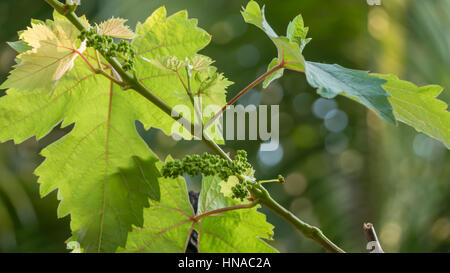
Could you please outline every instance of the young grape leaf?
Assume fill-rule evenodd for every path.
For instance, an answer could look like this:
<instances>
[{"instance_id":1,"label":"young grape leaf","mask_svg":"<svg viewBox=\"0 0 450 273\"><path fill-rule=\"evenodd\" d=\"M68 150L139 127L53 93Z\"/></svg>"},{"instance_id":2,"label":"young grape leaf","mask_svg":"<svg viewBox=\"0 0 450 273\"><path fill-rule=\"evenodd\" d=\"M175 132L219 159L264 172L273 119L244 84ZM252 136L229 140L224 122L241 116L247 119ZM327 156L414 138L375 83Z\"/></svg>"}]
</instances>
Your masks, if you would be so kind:
<instances>
[{"instance_id":1,"label":"young grape leaf","mask_svg":"<svg viewBox=\"0 0 450 273\"><path fill-rule=\"evenodd\" d=\"M299 45L301 53L304 48L311 40L310 38L306 38L309 28L304 26L303 17L299 14L294 20L289 23L287 30L287 37L290 41L295 42ZM284 67L270 74L264 81L263 84L263 88L267 88L270 84L272 82L277 79L282 77L284 73ZM279 58L274 58L269 65L267 71L269 71L273 68L280 64Z\"/></svg>"},{"instance_id":2,"label":"young grape leaf","mask_svg":"<svg viewBox=\"0 0 450 273\"><path fill-rule=\"evenodd\" d=\"M388 81L383 84L383 88L391 95L389 99L393 107L396 119L413 127L418 131L425 133L442 142L450 149L450 113L447 109L447 104L436 97L444 90L441 86L433 85L419 87L409 82L401 80L396 76L392 75L388 75L373 74L373 75Z\"/></svg>"},{"instance_id":3,"label":"young grape leaf","mask_svg":"<svg viewBox=\"0 0 450 273\"><path fill-rule=\"evenodd\" d=\"M370 75L365 71L347 69L336 64L332 65L312 62L306 62L306 69L305 71L308 83L312 86L318 89L318 94L326 98L332 98L340 94L353 99L359 102L378 113L380 117L392 123L396 123L392 107L388 99L390 95L382 87L386 80Z\"/></svg>"},{"instance_id":4,"label":"young grape leaf","mask_svg":"<svg viewBox=\"0 0 450 273\"><path fill-rule=\"evenodd\" d=\"M257 2L253 0L249 2L245 8L243 6L241 13L246 23L249 23L254 25L263 30L269 37L270 38L277 38L278 36L267 21L265 17L264 6L261 8Z\"/></svg>"},{"instance_id":5,"label":"young grape leaf","mask_svg":"<svg viewBox=\"0 0 450 273\"><path fill-rule=\"evenodd\" d=\"M185 252L191 232L195 229L199 234L198 248L199 252L229 252L233 253L240 252L277 252L260 238L271 239L273 234L273 226L266 222L265 215L257 212L257 207L216 213L204 217L195 221L195 215L189 200L185 181L181 177L177 179L160 179L161 191L161 201L151 201L151 207L144 210L144 227L135 227L128 237L127 246L118 252ZM214 210L236 205L241 203L223 195L219 184L220 179L216 177L204 177L199 202L197 217L203 214Z\"/></svg>"},{"instance_id":6,"label":"young grape leaf","mask_svg":"<svg viewBox=\"0 0 450 273\"><path fill-rule=\"evenodd\" d=\"M263 83L263 88L267 88L272 82L282 77L284 73L284 68L282 68L268 75L265 79ZM269 71L275 67L280 64L278 58L274 58L269 65L267 69L267 71Z\"/></svg>"},{"instance_id":7,"label":"young grape leaf","mask_svg":"<svg viewBox=\"0 0 450 273\"><path fill-rule=\"evenodd\" d=\"M292 41L296 42L300 47L300 48L302 52L304 48L311 40L311 38L307 38L307 33L308 35L309 28L304 26L304 23L303 18L301 15L297 15L289 24L287 30L287 38Z\"/></svg>"},{"instance_id":8,"label":"young grape leaf","mask_svg":"<svg viewBox=\"0 0 450 273\"><path fill-rule=\"evenodd\" d=\"M99 26L102 35L123 39L133 39L135 36L134 32L126 25L124 24L128 21L126 19L118 18L114 18L114 17L110 19L101 23Z\"/></svg>"},{"instance_id":9,"label":"young grape leaf","mask_svg":"<svg viewBox=\"0 0 450 273\"><path fill-rule=\"evenodd\" d=\"M278 51L278 64L283 63L285 68L297 71L304 71L305 65L305 61L301 51L309 40L305 37L308 29L304 27L302 17L296 17L293 22L290 23L288 29L287 37L278 36L266 20L264 12L264 6L261 8L258 3L252 0L247 5L242 11L241 13L245 21L246 22L254 25L261 29L265 32L275 45ZM265 81L264 85L267 87L270 83L272 81L282 76L283 71L278 69L276 78L273 76ZM273 66L274 61L270 62Z\"/></svg>"},{"instance_id":10,"label":"young grape leaf","mask_svg":"<svg viewBox=\"0 0 450 273\"><path fill-rule=\"evenodd\" d=\"M185 67L187 63L203 58L203 63L207 57L195 54L209 44L211 37L207 32L197 27L197 19L188 19L185 10L166 18L166 9L162 7L157 10L142 24L138 24L136 31L137 36L132 42L138 52L135 66L140 81L157 95L173 107L178 106L187 107L191 116L190 121L195 122L194 115L195 111L192 105L191 100L186 89L190 90L193 95L202 97L200 113L209 107L215 108L216 111L226 104L226 88L232 83L218 73L216 68L211 66L212 61L208 61L202 72L195 71L189 80L189 74ZM155 107L148 107L152 121L143 124L147 127L152 126L162 129L167 135L171 135L173 126L177 124L162 111ZM191 134L185 130L179 133L187 139L193 138ZM219 133L210 137L219 142L223 139ZM195 74L204 74L199 79ZM203 122L208 118L204 115Z\"/></svg>"},{"instance_id":11,"label":"young grape leaf","mask_svg":"<svg viewBox=\"0 0 450 273\"><path fill-rule=\"evenodd\" d=\"M13 88L25 90L30 90L40 88L50 88L54 87L60 78L73 67L74 59L78 56L77 52L83 52L86 44L82 43L76 46L76 42L79 31L68 21L62 16L55 13L54 20L47 20L45 23L37 21L32 22L31 27L20 33L21 46L24 42L33 49L25 51L23 47L18 48L19 43L14 44L15 49L23 51L17 58L19 60L5 82L0 87L1 88Z\"/></svg>"}]
</instances>

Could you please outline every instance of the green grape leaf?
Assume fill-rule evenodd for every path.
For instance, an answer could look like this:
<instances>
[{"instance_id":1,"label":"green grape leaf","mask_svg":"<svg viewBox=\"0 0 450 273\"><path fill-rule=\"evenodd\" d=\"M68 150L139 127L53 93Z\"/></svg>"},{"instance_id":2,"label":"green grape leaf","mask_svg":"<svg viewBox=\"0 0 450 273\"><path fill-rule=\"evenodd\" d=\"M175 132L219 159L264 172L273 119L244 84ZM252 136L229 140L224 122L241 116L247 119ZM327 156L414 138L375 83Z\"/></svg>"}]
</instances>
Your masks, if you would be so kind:
<instances>
[{"instance_id":1,"label":"green grape leaf","mask_svg":"<svg viewBox=\"0 0 450 273\"><path fill-rule=\"evenodd\" d=\"M74 128L65 136L47 147L41 153L46 159L35 172L39 176L40 192L44 196L57 188L59 201L58 217L63 217L70 214L71 220L72 238L81 243L80 247L87 252L114 252L119 246L124 247L132 225L139 226L143 224L143 208L149 206L149 200L159 200L159 187L156 178L159 174L153 164L158 160L138 134L135 127L135 121L139 120L148 127L160 125L167 132L174 121L136 92L123 90L101 75L94 73L84 60L96 61L95 50L88 48L82 52L85 58L73 58L73 69L65 69L58 79L58 84L49 88L39 85L30 90L21 86L10 88L0 100L0 141L13 140L19 143L33 136L39 139L46 135L60 122L62 128L75 123ZM142 73L140 81L150 86L152 90L173 105L189 102L188 96L181 91L182 83L170 77L157 77L153 80L142 78L150 73L167 73L147 62L166 56L174 56L181 60L189 60L189 69L179 76L186 77L190 68L192 90L200 92L205 101L224 103L225 89L230 83L210 65L213 61L195 53L210 42L210 35L198 28L196 19L187 19L187 12L180 12L166 19L165 8L160 8L145 23L138 26L136 38L132 41L139 53L136 65ZM20 39L34 48L19 54L21 65L26 62L22 55L32 52L47 41L42 39L35 43L27 38L30 34L41 35L36 29L52 30L56 37L70 37L71 44L80 44L76 39L79 33L76 29L68 28L70 24L65 18L55 15L55 21L44 22L32 20L33 28L21 32ZM107 68L106 73L115 74Z\"/></svg>"},{"instance_id":2,"label":"green grape leaf","mask_svg":"<svg viewBox=\"0 0 450 273\"><path fill-rule=\"evenodd\" d=\"M300 28L300 18L293 21L288 29L288 37L278 36L266 20L264 12L264 6L261 8L258 3L252 0L247 5L241 12L245 22L252 24L263 30L265 32L275 45L278 51L278 63L284 63L284 67L293 70L300 71L304 71L305 61L302 52L304 45L298 43ZM307 29L302 28L303 31L307 33Z\"/></svg>"},{"instance_id":3,"label":"green grape leaf","mask_svg":"<svg viewBox=\"0 0 450 273\"><path fill-rule=\"evenodd\" d=\"M278 36L267 21L265 17L264 6L261 8L258 3L252 0L248 3L246 7L242 9L241 13L246 23L249 23L254 25L261 29L271 38L277 38Z\"/></svg>"},{"instance_id":4,"label":"green grape leaf","mask_svg":"<svg viewBox=\"0 0 450 273\"><path fill-rule=\"evenodd\" d=\"M135 121L145 115L133 107L134 102L144 99L131 92L125 92L112 85L110 81L99 75L95 75L83 61L78 59L74 69L65 76L54 90L38 89L28 91L9 89L6 96L0 97L0 141L11 139L19 143L34 135L39 139L47 134L56 125L62 120L62 128L75 123L73 130L61 139L44 149L41 153L46 159L35 172L39 177L40 189L42 197L58 188L58 197L61 201L58 211L58 218L71 214L71 227L74 234L79 232L81 245L87 252L98 251L114 251L117 246L125 244L127 234L132 224L140 225L143 207L148 206L148 197L158 198L158 185L154 177L158 174L151 166L157 159L148 148L136 131Z\"/></svg>"},{"instance_id":5,"label":"green grape leaf","mask_svg":"<svg viewBox=\"0 0 450 273\"><path fill-rule=\"evenodd\" d=\"M249 252L253 253L257 252L278 252L260 238L271 239L273 234L273 226L267 222L264 214L258 212L256 207L249 209L243 209L214 213L200 217L205 213L210 213L215 210L237 205L242 203L225 196L221 193L220 179L216 177L204 177L201 190L197 214L195 215L190 204L185 181L181 177L177 179L160 179L161 191L161 201L151 201L151 207L144 210L144 227L135 227L128 237L127 246L118 252L184 252L187 246L190 235L194 229L198 232L198 250L205 253L214 252ZM195 217L199 218L196 222Z\"/></svg>"},{"instance_id":6,"label":"green grape leaf","mask_svg":"<svg viewBox=\"0 0 450 273\"><path fill-rule=\"evenodd\" d=\"M78 56L77 52L83 52L85 48L85 44L83 43L76 47L76 42L79 32L70 22L60 15L54 13L54 20L47 20L45 23L37 21L32 22L31 27L26 30L21 32L19 37L22 42L14 44L16 50L22 51L17 57L19 61L4 83L0 87L1 88L15 88L25 90L30 90L38 88L50 88L54 87L62 76L73 67L74 59ZM24 51L23 44L24 42L33 49ZM20 44L20 48L16 47Z\"/></svg>"},{"instance_id":7,"label":"green grape leaf","mask_svg":"<svg viewBox=\"0 0 450 273\"><path fill-rule=\"evenodd\" d=\"M207 57L199 55L197 55L192 58L189 65L191 68L188 74L191 74L191 81L190 79L191 88L195 97L200 97L204 106L216 105L220 107L226 104L226 89L234 83L230 81L221 73L217 72L217 68L207 64L213 61Z\"/></svg>"},{"instance_id":8,"label":"green grape leaf","mask_svg":"<svg viewBox=\"0 0 450 273\"><path fill-rule=\"evenodd\" d=\"M134 32L130 30L130 28L126 25L127 19L117 18L113 17L106 21L102 22L99 26L102 35L123 39L133 39L135 36Z\"/></svg>"},{"instance_id":9,"label":"green grape leaf","mask_svg":"<svg viewBox=\"0 0 450 273\"><path fill-rule=\"evenodd\" d=\"M183 114L184 117L194 123L198 123L200 119L203 125L209 120L213 114L217 113L226 102L226 88L232 84L222 73L218 73L216 67L210 65L213 61L208 57L197 54L183 61L174 56L166 56L153 59L148 61L152 66L157 68L162 72L174 75L175 79L174 86L179 85L173 91L173 95L169 97L165 94L161 93L171 103L175 110ZM172 127L176 126L175 132L187 139L192 139L192 134L181 125L172 121L169 121ZM218 143L223 143L223 136L220 130L207 130L206 134ZM151 84L158 83L154 79ZM167 134L174 133L165 131ZM171 87L165 85L166 89Z\"/></svg>"},{"instance_id":10,"label":"green grape leaf","mask_svg":"<svg viewBox=\"0 0 450 273\"><path fill-rule=\"evenodd\" d=\"M380 117L392 123L396 123L391 104L388 99L391 96L382 87L386 80L370 75L365 71L347 69L336 64L332 65L312 62L306 62L306 69L305 71L307 80L310 85L318 89L318 94L326 98L332 98L340 94L353 99L361 103L370 109L378 113Z\"/></svg>"},{"instance_id":11,"label":"green grape leaf","mask_svg":"<svg viewBox=\"0 0 450 273\"><path fill-rule=\"evenodd\" d=\"M298 44L301 52L302 52L304 48L311 40L310 38L306 38L309 28L304 26L303 17L299 15L292 20L289 24L287 30L287 37L290 41ZM284 73L284 68L282 68L272 73L264 80L263 84L263 88L267 88L273 81L282 77ZM274 58L269 65L267 71L269 71L273 68L280 64L280 58ZM297 50L292 52L298 54ZM298 56L296 58L304 58ZM288 66L289 68L289 63Z\"/></svg>"},{"instance_id":12,"label":"green grape leaf","mask_svg":"<svg viewBox=\"0 0 450 273\"><path fill-rule=\"evenodd\" d=\"M371 74L387 81L382 87L391 95L389 99L393 107L396 119L415 128L417 131L422 132L442 142L450 149L450 113L447 109L448 105L436 97L444 90L441 86L433 85L418 87L412 83L401 80L396 76L392 75Z\"/></svg>"},{"instance_id":13,"label":"green grape leaf","mask_svg":"<svg viewBox=\"0 0 450 273\"><path fill-rule=\"evenodd\" d=\"M66 135L44 149L41 153L46 159L35 172L39 177L40 190L42 197L58 188L58 198L61 202L58 208L58 217L63 217L70 214L72 232L86 252L113 252L120 246L125 246L127 235L133 225L142 225L143 221L142 215L144 207L148 207L148 199L159 199L159 186L156 178L159 174L153 165L158 160L138 134L135 125L135 120L145 120L149 116L147 107L140 107L147 100L135 92L123 90L101 75L95 74L81 58L76 58L74 68L66 72L53 89L45 88L35 88L29 91L11 87L0 100L0 141L13 140L19 143L33 136L39 139L46 135L61 121L61 128L75 123L74 128ZM62 18L52 23L52 27L62 32L66 23ZM95 59L95 51L88 49L83 52L87 59ZM34 27L38 25L45 26L41 23L35 23ZM59 33L62 37L67 34ZM69 35L75 37L77 33Z\"/></svg>"},{"instance_id":14,"label":"green grape leaf","mask_svg":"<svg viewBox=\"0 0 450 273\"><path fill-rule=\"evenodd\" d=\"M217 112L226 102L226 88L232 83L219 73L215 67L209 66L213 61L196 53L210 43L211 37L207 32L197 27L197 19L189 19L185 10L166 18L166 10L163 6L157 10L142 24L138 24L136 31L136 37L132 42L137 51L137 57L135 66L140 82L173 107L178 106L186 107L189 111L191 122L198 121L195 116L196 111L186 90L190 87L192 93L196 96L201 98L201 104L197 109L201 114L205 109L214 108ZM148 107L151 117L148 123L143 122L146 127L153 126L159 128L168 135L172 134L173 126L181 127L157 107ZM188 62L192 65L194 61L199 62L195 66L203 65L203 71L195 71L189 81L189 74L185 67ZM192 135L182 127L179 134L187 139L191 139ZM219 142L224 142L219 131L209 137ZM206 121L208 116L205 115L202 120ZM202 74L199 78L196 74ZM185 115L184 111L182 114L188 119Z\"/></svg>"},{"instance_id":15,"label":"green grape leaf","mask_svg":"<svg viewBox=\"0 0 450 273\"><path fill-rule=\"evenodd\" d=\"M289 24L287 30L287 38L292 41L296 42L300 47L300 48L302 52L304 48L311 40L311 38L307 38L307 33L308 35L309 28L304 26L304 23L303 18L301 15L297 15Z\"/></svg>"}]
</instances>

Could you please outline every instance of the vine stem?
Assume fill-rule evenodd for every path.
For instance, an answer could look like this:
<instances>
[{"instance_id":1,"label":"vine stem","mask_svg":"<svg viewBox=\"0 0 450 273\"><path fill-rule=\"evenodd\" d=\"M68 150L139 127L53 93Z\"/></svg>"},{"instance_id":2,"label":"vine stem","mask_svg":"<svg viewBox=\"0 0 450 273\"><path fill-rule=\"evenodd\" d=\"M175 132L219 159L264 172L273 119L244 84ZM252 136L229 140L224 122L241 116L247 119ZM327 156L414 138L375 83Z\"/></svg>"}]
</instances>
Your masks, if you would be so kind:
<instances>
[{"instance_id":1,"label":"vine stem","mask_svg":"<svg viewBox=\"0 0 450 273\"><path fill-rule=\"evenodd\" d=\"M258 199L260 204L264 205L272 211L281 217L286 221L292 225L301 232L307 237L317 242L330 252L335 253L344 253L344 251L327 238L320 229L314 226L308 224L304 222L298 218L293 214L273 199L265 188L259 183L255 183L251 192L254 197L257 201Z\"/></svg>"},{"instance_id":2,"label":"vine stem","mask_svg":"<svg viewBox=\"0 0 450 273\"><path fill-rule=\"evenodd\" d=\"M249 189L254 200L260 204L264 205L291 224L299 231L307 237L312 239L319 243L326 249L331 252L341 253L345 252L332 242L317 228L305 223L283 207L272 198L264 187L253 180ZM190 132L194 132L195 125L181 115L175 112L167 103L157 96L146 87L132 74L124 70L118 60L112 57L102 55L105 59L120 76L122 79L121 87L126 88L131 88L140 94L175 120L185 126ZM88 29L75 13L73 7L63 4L57 0L44 0L58 12L67 18L79 31L88 30ZM230 161L232 160L227 153L220 148L217 143L207 136L202 129L202 141L214 152L225 159ZM231 100L229 104L234 103L237 99L259 83L272 73L279 69L283 68L284 64L280 64L267 72L250 84ZM246 180L245 177L239 176L239 179Z\"/></svg>"}]
</instances>

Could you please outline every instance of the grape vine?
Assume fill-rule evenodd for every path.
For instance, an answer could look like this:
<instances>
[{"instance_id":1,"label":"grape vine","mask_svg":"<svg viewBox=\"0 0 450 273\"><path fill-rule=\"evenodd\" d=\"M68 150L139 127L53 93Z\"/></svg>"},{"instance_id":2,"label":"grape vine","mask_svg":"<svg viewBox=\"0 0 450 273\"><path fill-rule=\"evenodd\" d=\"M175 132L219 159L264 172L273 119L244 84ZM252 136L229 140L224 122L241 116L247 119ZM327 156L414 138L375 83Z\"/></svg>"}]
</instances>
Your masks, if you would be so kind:
<instances>
[{"instance_id":1,"label":"grape vine","mask_svg":"<svg viewBox=\"0 0 450 273\"><path fill-rule=\"evenodd\" d=\"M57 0L44 0L55 10L54 21L32 22L32 27L20 33L20 43L28 46L18 47L18 63L1 87L8 88L7 95L0 98L0 141L12 140L20 142L34 135L38 139L46 135L61 119L63 127L75 123L74 129L59 141L48 146L41 154L47 158L36 171L43 196L56 189L61 203L57 216L71 215L72 236L68 241L78 241L85 252L185 252L192 233L198 234L198 251L207 252L277 252L265 240L272 240L273 227L257 208L264 206L276 213L307 237L312 239L331 252L344 252L319 229L304 222L275 201L262 184L269 182L286 182L282 174L272 180L256 180L245 150L239 150L232 159L207 132L207 127L243 95L261 82L267 87L287 70L304 73L308 82L320 96L330 98L341 95L353 100L376 112L383 119L392 123L403 122L450 145L450 115L445 104L435 98L443 89L438 86L417 87L392 75L373 74L336 65L306 61L302 51L310 42L302 17L298 16L289 23L285 36L277 35L266 20L263 7L251 0L241 12L245 22L252 24L264 31L277 48L278 54L269 64L266 72L226 102L226 89L231 83L211 65L212 60L197 53L210 43L211 36L198 27L196 19L189 19L185 10L168 17L164 7L158 9L133 32L125 25L126 19L113 18L92 28L85 17L79 17L75 12L80 1L68 1L65 5ZM140 120L146 128L157 127L170 136L172 125L178 122L194 137L193 128L205 125L200 136L203 142L215 154L190 155L180 159L159 159L143 142L135 128L135 120ZM174 111L175 104L185 104L194 109L194 95L203 100L203 106L219 102L225 106L210 119L194 121ZM202 175L202 189L198 198L198 208L192 210L184 174L192 176ZM199 92L191 92L196 86ZM99 67L92 65L94 59Z\"/></svg>"},{"instance_id":2,"label":"grape vine","mask_svg":"<svg viewBox=\"0 0 450 273\"><path fill-rule=\"evenodd\" d=\"M78 38L83 41L86 40L86 46L94 48L100 52L103 55L110 58L114 58L119 57L122 61L122 67L125 71L129 71L133 69L134 61L135 56L136 58L136 52L133 48L130 43L124 40L120 40L118 44L114 43L113 38L99 34L97 30L93 28L89 30L82 30Z\"/></svg>"}]
</instances>

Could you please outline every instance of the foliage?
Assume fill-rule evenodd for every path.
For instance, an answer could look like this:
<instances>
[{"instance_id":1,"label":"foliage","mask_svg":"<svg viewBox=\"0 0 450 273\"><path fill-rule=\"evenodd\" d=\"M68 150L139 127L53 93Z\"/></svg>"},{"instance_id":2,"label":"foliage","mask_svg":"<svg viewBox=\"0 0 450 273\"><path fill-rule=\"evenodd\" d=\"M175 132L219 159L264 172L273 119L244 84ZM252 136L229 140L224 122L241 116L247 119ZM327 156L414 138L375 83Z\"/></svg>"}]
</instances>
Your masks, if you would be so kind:
<instances>
[{"instance_id":1,"label":"foliage","mask_svg":"<svg viewBox=\"0 0 450 273\"><path fill-rule=\"evenodd\" d=\"M0 87L3 88L16 88L24 90L32 90L38 88L43 88L52 89L65 73L73 67L75 58L77 57L76 51L81 52L85 51L85 44L78 42L79 46L75 46L76 37L78 33L74 26L63 17L55 13L54 21L48 20L45 23L41 21L33 20L30 28L21 32L19 37L23 43L20 43L21 47L15 47L16 50L22 51L18 58L20 62L15 67L8 79ZM32 50L26 50L25 45L31 46ZM13 45L19 45L18 43Z\"/></svg>"},{"instance_id":2,"label":"foliage","mask_svg":"<svg viewBox=\"0 0 450 273\"><path fill-rule=\"evenodd\" d=\"M193 229L199 234L198 249L202 252L277 252L261 239L271 239L273 226L266 222L265 216L257 211L259 203L271 206L278 206L254 178L245 152L239 152L233 161L214 143L209 142L224 158L207 154L186 157L181 161L168 159L164 166L153 152L149 149L136 131L135 120L141 121L145 128L155 127L170 135L176 122L161 109L133 90L145 89L171 107L183 105L194 112L198 112L196 101L200 100L200 108L226 104L226 88L233 84L214 68L211 59L197 53L210 42L210 35L198 27L196 19L189 19L185 10L168 17L163 7L158 9L142 24L138 24L135 34L125 25L125 19L113 18L95 27L91 26L85 18L81 18L82 29L75 27L69 19L55 13L54 20L44 22L33 20L30 28L20 33L20 41L9 44L19 52L16 65L2 88L9 88L6 96L0 98L0 141L13 139L17 144L33 136L39 139L46 135L60 122L63 128L75 123L71 132L45 148L41 153L46 159L35 172L39 177L41 195L44 196L57 189L60 202L58 217L71 216L72 236L69 241L78 241L85 252L180 252L185 250ZM266 21L264 12L255 1L251 1L242 12L244 20L262 29L274 43L278 51L278 57L273 59L265 76L264 86L281 77L285 69L304 72L310 85L317 89L320 96L330 98L340 94L351 98L379 113L382 118L394 123L399 120L449 144L449 114L444 103L435 99L442 89L436 85L420 88L391 76L374 75L333 65L305 61L302 52L309 41L302 17L298 16L289 24L286 36L278 36ZM191 175L204 174L198 212L194 213L188 195L185 182L181 175L187 173ZM320 231L311 234L311 227L298 220L293 220L311 238L328 242ZM195 116L186 118L191 123L205 123L209 117L201 117L197 121ZM222 136L216 132L207 136L222 144ZM190 140L193 135L184 128L180 134ZM227 195L223 181L234 182ZM121 40L117 42L113 38L132 39L131 43Z\"/></svg>"},{"instance_id":3,"label":"foliage","mask_svg":"<svg viewBox=\"0 0 450 273\"><path fill-rule=\"evenodd\" d=\"M305 61L302 55L303 47L311 41L306 36L309 30L304 25L301 15L297 16L289 25L287 31L287 37L291 43L296 43L297 46L281 47L278 40L284 37L278 37L265 19L264 12L264 7L260 7L255 1L250 1L242 13L246 22L253 24L260 28L270 37L277 47L279 56L270 63L268 71L279 65L280 69L265 79L264 87L267 87L270 83L283 75L283 69L298 71L298 67L291 67L291 62L300 63L304 69L308 83L317 90L318 94L326 98L332 98L339 94L344 95L361 103L370 109L378 112L379 116L388 121L394 123L399 120L443 142L448 146L449 140L449 127L447 105L435 98L443 89L438 86L430 86L422 87L420 92L414 84L399 80L394 76L378 76L362 71L348 69L336 64L332 65L314 62ZM298 57L293 61L291 55L294 50ZM418 97L416 93L425 93ZM406 94L407 92L414 95Z\"/></svg>"},{"instance_id":4,"label":"foliage","mask_svg":"<svg viewBox=\"0 0 450 273\"><path fill-rule=\"evenodd\" d=\"M382 87L385 81L374 76L370 76L367 72L347 69L337 65L332 65L310 62L306 62L306 76L310 85L318 89L317 93L326 98L332 98L339 94L343 94L352 98L362 103L372 110L379 111L379 115L386 120L395 123L395 119L392 111L392 107L387 99L389 95Z\"/></svg>"},{"instance_id":5,"label":"foliage","mask_svg":"<svg viewBox=\"0 0 450 273\"><path fill-rule=\"evenodd\" d=\"M118 252L185 252L192 231L196 230L199 234L198 245L199 252L209 253L228 252L277 252L260 238L271 239L273 226L267 223L264 214L257 212L257 208L213 212L220 209L235 206L241 203L223 195L220 190L219 183L221 179L216 176L205 176L203 180L203 185L200 195L198 212L195 214L190 204L184 179L161 179L161 202L154 201L149 208L144 210L144 217L145 221L143 227L135 227L129 236L126 247Z\"/></svg>"},{"instance_id":6,"label":"foliage","mask_svg":"<svg viewBox=\"0 0 450 273\"><path fill-rule=\"evenodd\" d=\"M388 81L383 84L383 88L388 91L391 95L389 99L392 105L396 119L413 127L418 131L429 135L444 143L450 149L450 112L447 111L447 104L436 97L444 90L441 86L434 85L430 85L422 87L418 87L409 82L400 80L394 75L377 75L377 76Z\"/></svg>"}]
</instances>

